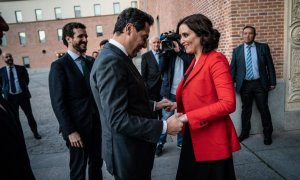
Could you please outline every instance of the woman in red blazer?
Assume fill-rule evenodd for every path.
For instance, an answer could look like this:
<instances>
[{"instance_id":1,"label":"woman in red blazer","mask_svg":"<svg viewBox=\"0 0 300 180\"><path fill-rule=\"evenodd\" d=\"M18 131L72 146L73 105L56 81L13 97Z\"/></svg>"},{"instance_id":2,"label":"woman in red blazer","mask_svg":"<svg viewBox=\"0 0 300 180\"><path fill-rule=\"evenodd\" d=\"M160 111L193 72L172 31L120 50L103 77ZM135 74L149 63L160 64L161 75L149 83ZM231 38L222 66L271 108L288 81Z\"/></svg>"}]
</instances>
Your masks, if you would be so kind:
<instances>
[{"instance_id":1,"label":"woman in red blazer","mask_svg":"<svg viewBox=\"0 0 300 180\"><path fill-rule=\"evenodd\" d=\"M181 180L208 179L213 180L220 179L235 179L234 167L231 153L239 150L240 146L235 129L229 114L235 111L235 94L228 61L224 55L214 50L218 47L220 33L212 27L212 23L208 18L201 14L195 14L182 19L177 26L177 31L181 37L181 43L185 48L186 52L190 54L195 54L195 58L186 72L184 78L178 86L176 95L177 107L177 112L184 114L178 118L183 122L186 122L183 131L184 137L176 179Z\"/></svg>"}]
</instances>

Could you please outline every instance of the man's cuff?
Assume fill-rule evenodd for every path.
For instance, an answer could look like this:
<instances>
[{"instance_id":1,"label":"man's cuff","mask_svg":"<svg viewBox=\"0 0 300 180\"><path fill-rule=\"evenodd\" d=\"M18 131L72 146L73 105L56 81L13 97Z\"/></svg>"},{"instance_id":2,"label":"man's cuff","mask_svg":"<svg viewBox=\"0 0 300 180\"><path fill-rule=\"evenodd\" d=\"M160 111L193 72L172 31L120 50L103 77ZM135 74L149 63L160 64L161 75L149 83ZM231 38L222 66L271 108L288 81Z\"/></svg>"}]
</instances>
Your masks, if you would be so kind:
<instances>
[{"instance_id":1,"label":"man's cuff","mask_svg":"<svg viewBox=\"0 0 300 180\"><path fill-rule=\"evenodd\" d=\"M164 121L163 119L163 125L162 134L165 134L167 131L167 121Z\"/></svg>"},{"instance_id":2,"label":"man's cuff","mask_svg":"<svg viewBox=\"0 0 300 180\"><path fill-rule=\"evenodd\" d=\"M156 111L155 106L156 108L156 103L158 102L154 101L152 102L154 102L153 105L153 111Z\"/></svg>"}]
</instances>

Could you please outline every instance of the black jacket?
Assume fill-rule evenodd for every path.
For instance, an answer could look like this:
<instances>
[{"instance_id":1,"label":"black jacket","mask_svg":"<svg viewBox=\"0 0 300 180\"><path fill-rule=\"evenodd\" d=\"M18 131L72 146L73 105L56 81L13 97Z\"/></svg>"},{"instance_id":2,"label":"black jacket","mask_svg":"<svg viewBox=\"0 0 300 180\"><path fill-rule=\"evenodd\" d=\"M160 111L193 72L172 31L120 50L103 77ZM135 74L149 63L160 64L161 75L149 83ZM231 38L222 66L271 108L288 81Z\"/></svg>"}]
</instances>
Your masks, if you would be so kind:
<instances>
[{"instance_id":1,"label":"black jacket","mask_svg":"<svg viewBox=\"0 0 300 180\"><path fill-rule=\"evenodd\" d=\"M29 76L27 71L25 67L23 66L18 65L14 65L16 70L19 81L20 87L25 95L25 97L31 98L31 95L28 88L29 80ZM7 70L6 66L5 66L0 69L0 79L2 88L2 92L4 96L4 97L6 100L9 94L9 88L10 90L9 83L9 79L7 74Z\"/></svg>"},{"instance_id":2,"label":"black jacket","mask_svg":"<svg viewBox=\"0 0 300 180\"><path fill-rule=\"evenodd\" d=\"M276 78L275 69L273 64L273 60L271 55L269 47L267 44L255 42L255 44L257 52L257 61L259 69L260 81L263 88L267 91L268 91L270 86L275 86L276 84ZM245 79L246 71L245 59L244 50L244 44L241 44L241 45L234 49L233 51L231 65L230 63L231 74L234 82L236 82L236 92L238 92L239 93L242 87L244 79Z\"/></svg>"},{"instance_id":3,"label":"black jacket","mask_svg":"<svg viewBox=\"0 0 300 180\"><path fill-rule=\"evenodd\" d=\"M121 50L109 42L104 47L94 64L91 74L91 85L94 97L100 112L102 128L102 156L110 173L114 174L123 179L141 179L147 175L151 175L151 171L153 166L156 143L158 142L163 126L163 122L156 119L153 115L153 102L149 99L143 79L130 58L125 55Z\"/></svg>"},{"instance_id":4,"label":"black jacket","mask_svg":"<svg viewBox=\"0 0 300 180\"><path fill-rule=\"evenodd\" d=\"M67 52L65 55L52 63L49 75L49 88L52 107L55 114L58 120L64 139L68 139L68 135L73 132L77 131L81 136L86 137L92 134L93 130L97 130L101 131L101 127L100 123L99 114L91 91L90 86L88 86L84 77L74 61ZM87 68L91 70L93 62L89 61L86 61Z\"/></svg>"}]
</instances>

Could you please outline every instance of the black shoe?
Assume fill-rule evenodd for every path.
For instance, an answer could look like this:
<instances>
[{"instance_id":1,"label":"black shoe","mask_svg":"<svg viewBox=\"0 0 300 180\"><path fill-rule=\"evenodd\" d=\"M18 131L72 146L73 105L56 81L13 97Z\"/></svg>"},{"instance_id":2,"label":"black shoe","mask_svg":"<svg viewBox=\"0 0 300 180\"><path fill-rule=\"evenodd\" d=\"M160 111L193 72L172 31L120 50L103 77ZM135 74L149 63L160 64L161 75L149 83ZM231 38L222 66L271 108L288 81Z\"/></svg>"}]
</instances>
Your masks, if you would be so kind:
<instances>
[{"instance_id":1,"label":"black shoe","mask_svg":"<svg viewBox=\"0 0 300 180\"><path fill-rule=\"evenodd\" d=\"M41 139L42 138L40 134L38 133L34 133L34 138L37 139Z\"/></svg>"},{"instance_id":2,"label":"black shoe","mask_svg":"<svg viewBox=\"0 0 300 180\"><path fill-rule=\"evenodd\" d=\"M177 146L180 150L182 148L182 144L177 144Z\"/></svg>"},{"instance_id":3,"label":"black shoe","mask_svg":"<svg viewBox=\"0 0 300 180\"><path fill-rule=\"evenodd\" d=\"M160 156L162 153L163 148L163 144L158 144L156 148L156 153L155 151L156 156Z\"/></svg>"},{"instance_id":4,"label":"black shoe","mask_svg":"<svg viewBox=\"0 0 300 180\"><path fill-rule=\"evenodd\" d=\"M239 142L241 142L249 137L249 133L241 133L239 137L238 136Z\"/></svg>"},{"instance_id":5,"label":"black shoe","mask_svg":"<svg viewBox=\"0 0 300 180\"><path fill-rule=\"evenodd\" d=\"M265 136L264 139L264 144L267 145L271 145L272 143L272 137L270 136Z\"/></svg>"}]
</instances>

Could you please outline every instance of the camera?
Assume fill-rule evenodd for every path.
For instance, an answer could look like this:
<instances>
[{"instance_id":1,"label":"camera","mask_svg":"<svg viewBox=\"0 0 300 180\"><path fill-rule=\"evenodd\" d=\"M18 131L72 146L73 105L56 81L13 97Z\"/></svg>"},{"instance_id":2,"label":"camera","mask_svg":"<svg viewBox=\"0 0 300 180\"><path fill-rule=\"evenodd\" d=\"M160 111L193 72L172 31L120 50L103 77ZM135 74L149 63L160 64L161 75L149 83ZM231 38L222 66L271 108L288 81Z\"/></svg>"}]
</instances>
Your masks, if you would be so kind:
<instances>
[{"instance_id":1,"label":"camera","mask_svg":"<svg viewBox=\"0 0 300 180\"><path fill-rule=\"evenodd\" d=\"M178 34L174 32L171 31L163 33L160 35L161 44L162 46L162 50L163 52L173 50L175 47L174 43L173 42L173 41L177 41L178 42L180 38L179 34Z\"/></svg>"}]
</instances>

